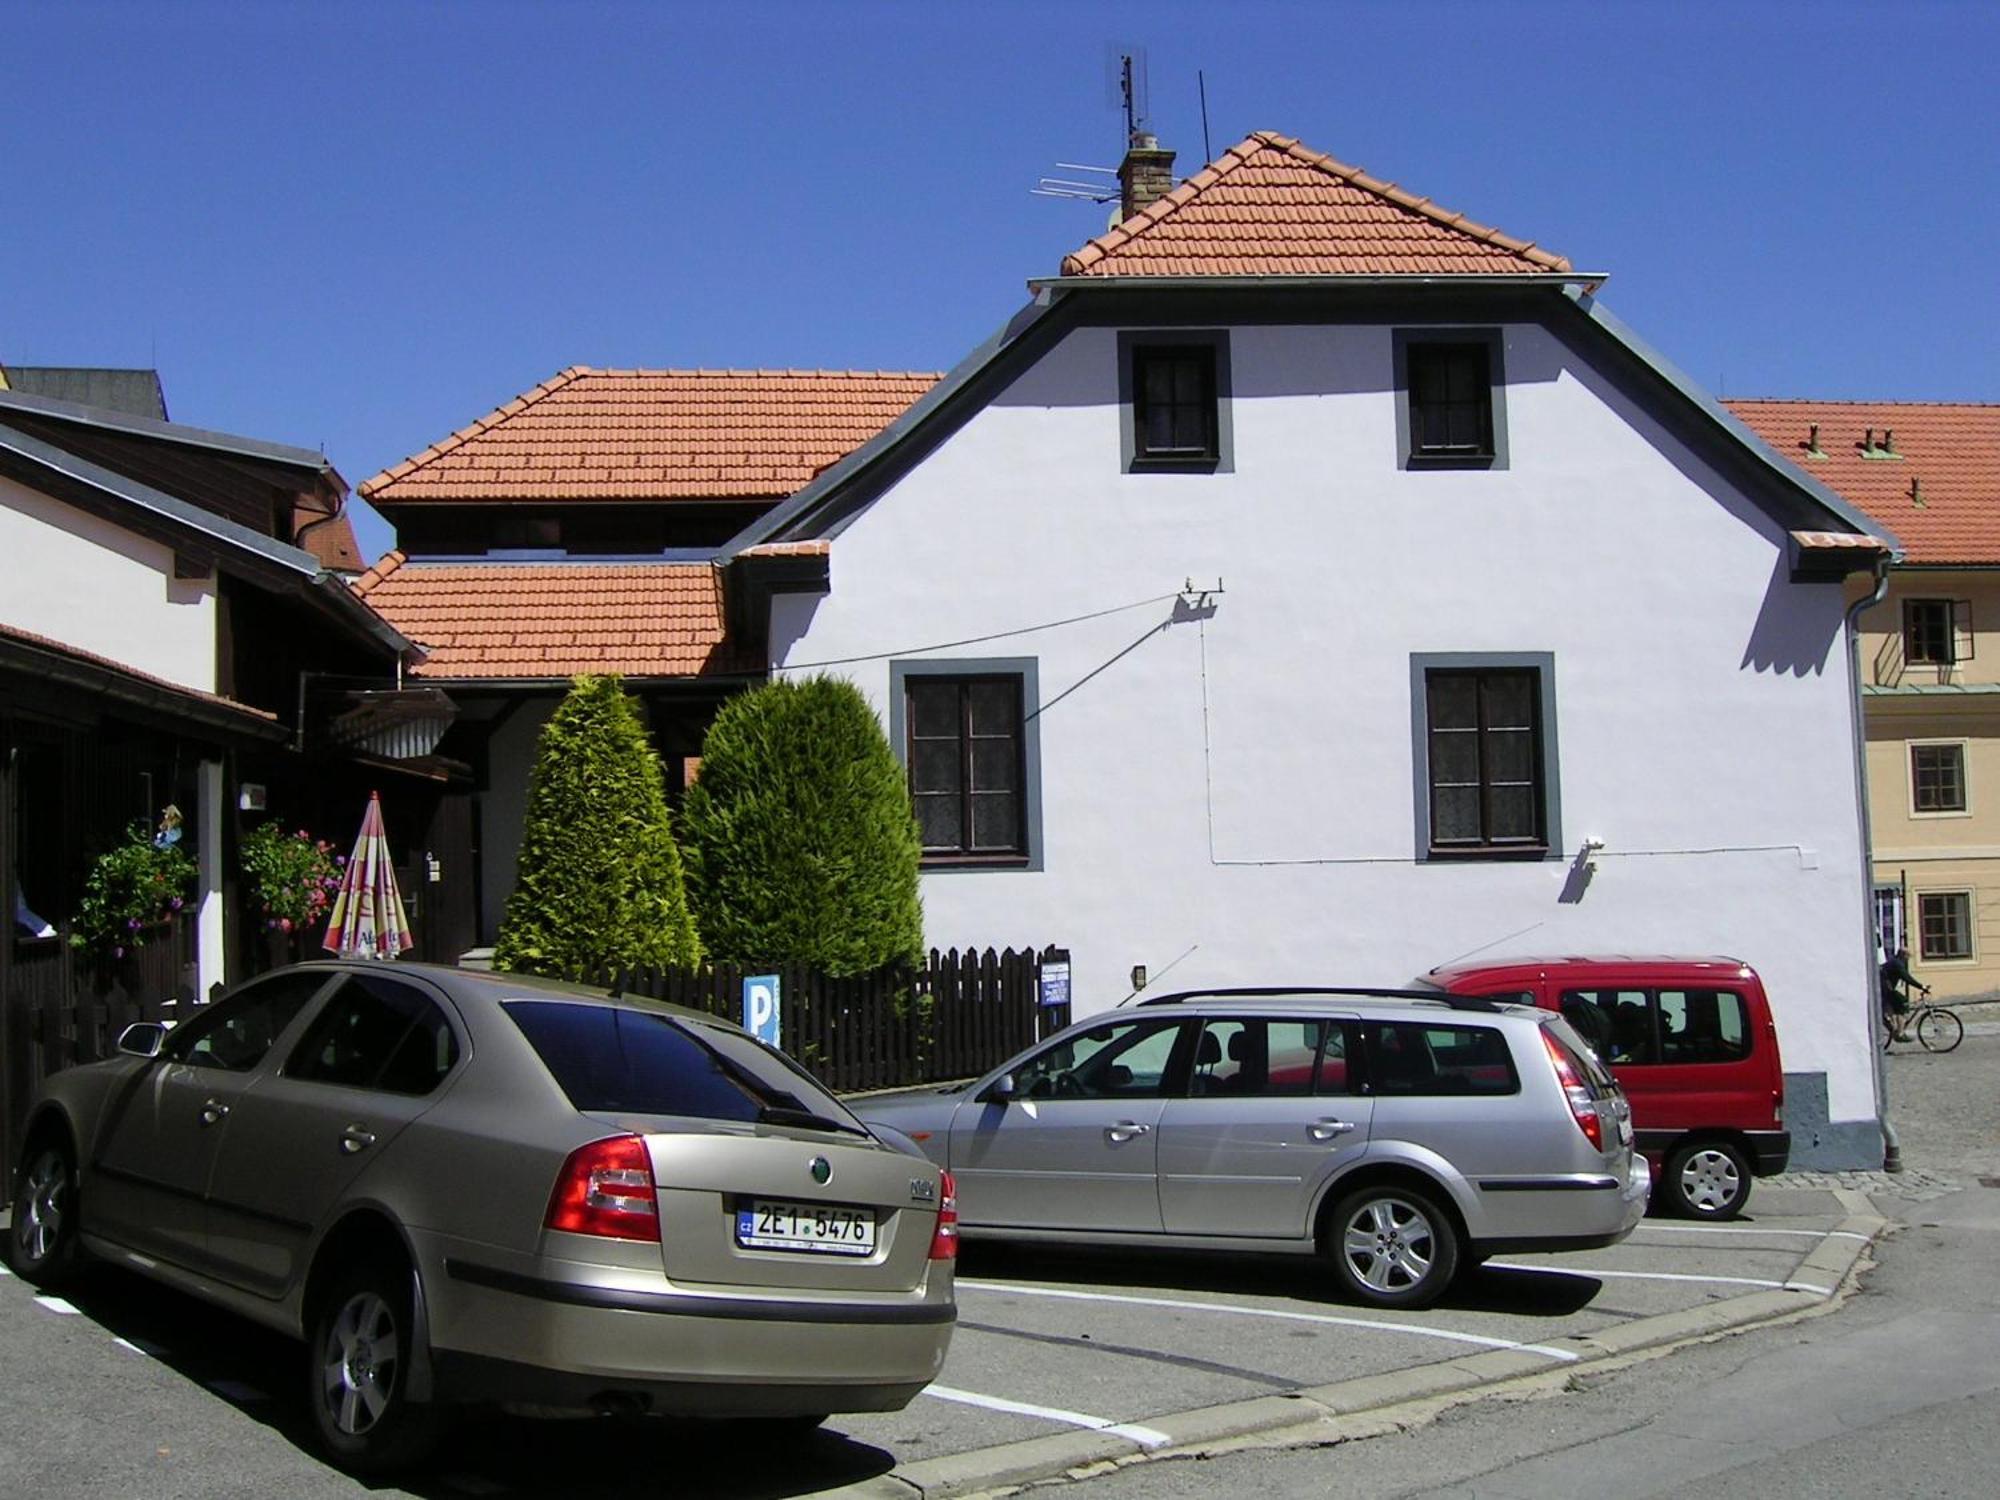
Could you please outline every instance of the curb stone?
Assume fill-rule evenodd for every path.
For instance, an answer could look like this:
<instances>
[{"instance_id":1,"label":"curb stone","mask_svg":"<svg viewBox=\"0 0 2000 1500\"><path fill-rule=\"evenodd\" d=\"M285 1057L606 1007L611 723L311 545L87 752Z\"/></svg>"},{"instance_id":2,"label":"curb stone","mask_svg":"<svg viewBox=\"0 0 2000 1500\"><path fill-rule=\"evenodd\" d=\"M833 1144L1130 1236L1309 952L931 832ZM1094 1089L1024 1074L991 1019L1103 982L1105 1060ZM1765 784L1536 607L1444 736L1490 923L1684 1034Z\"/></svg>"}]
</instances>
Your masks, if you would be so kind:
<instances>
[{"instance_id":1,"label":"curb stone","mask_svg":"<svg viewBox=\"0 0 2000 1500\"><path fill-rule=\"evenodd\" d=\"M1548 1343L1578 1354L1576 1361L1559 1363L1523 1350L1498 1350L1276 1395L1132 1420L1169 1436L1170 1444L1150 1449L1109 1432L1087 1431L1055 1434L899 1465L887 1474L820 1493L820 1500L942 1500L1005 1491L1091 1469L1188 1455L1235 1439L1256 1437L1279 1442L1290 1432L1296 1445L1350 1440L1403 1426L1382 1415L1390 1408L1446 1398L1528 1377L1573 1376L1634 1354L1745 1329L1837 1303L1856 1266L1889 1222L1871 1214L1852 1214L1826 1235L1801 1261L1795 1276L1826 1280L1832 1295L1796 1289L1758 1291Z\"/></svg>"}]
</instances>

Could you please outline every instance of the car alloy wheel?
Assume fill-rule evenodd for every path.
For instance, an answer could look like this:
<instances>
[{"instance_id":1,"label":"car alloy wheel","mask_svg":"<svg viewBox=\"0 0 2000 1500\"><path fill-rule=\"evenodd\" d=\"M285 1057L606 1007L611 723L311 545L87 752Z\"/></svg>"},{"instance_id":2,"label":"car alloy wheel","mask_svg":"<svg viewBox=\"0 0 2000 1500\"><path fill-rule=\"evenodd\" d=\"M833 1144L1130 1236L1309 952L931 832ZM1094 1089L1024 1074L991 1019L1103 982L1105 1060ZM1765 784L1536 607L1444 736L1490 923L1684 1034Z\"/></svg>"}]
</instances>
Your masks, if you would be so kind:
<instances>
[{"instance_id":1,"label":"car alloy wheel","mask_svg":"<svg viewBox=\"0 0 2000 1500\"><path fill-rule=\"evenodd\" d=\"M340 1433L362 1438L382 1420L389 1407L401 1369L401 1351L394 1313L380 1296L371 1290L355 1293L342 1306L330 1325L322 1354L322 1385L329 1416Z\"/></svg>"},{"instance_id":2,"label":"car alloy wheel","mask_svg":"<svg viewBox=\"0 0 2000 1500\"><path fill-rule=\"evenodd\" d=\"M413 1464L429 1450L439 1433L439 1409L432 1403L413 1403L406 1394L407 1374L413 1353L412 1274L407 1267L365 1264L341 1277L321 1306L312 1341L309 1367L313 1415L322 1440L336 1462L351 1472L370 1476Z\"/></svg>"},{"instance_id":3,"label":"car alloy wheel","mask_svg":"<svg viewBox=\"0 0 2000 1500\"><path fill-rule=\"evenodd\" d=\"M74 1172L67 1151L59 1144L47 1143L36 1149L20 1177L12 1224L13 1265L28 1280L43 1283L59 1278L73 1260L75 1187Z\"/></svg>"},{"instance_id":4,"label":"car alloy wheel","mask_svg":"<svg viewBox=\"0 0 2000 1500\"><path fill-rule=\"evenodd\" d=\"M1332 1252L1343 1281L1359 1298L1382 1306L1419 1307L1434 1301L1455 1275L1458 1254L1456 1230L1443 1211L1424 1194L1404 1188L1364 1189L1344 1199L1334 1215Z\"/></svg>"}]
</instances>

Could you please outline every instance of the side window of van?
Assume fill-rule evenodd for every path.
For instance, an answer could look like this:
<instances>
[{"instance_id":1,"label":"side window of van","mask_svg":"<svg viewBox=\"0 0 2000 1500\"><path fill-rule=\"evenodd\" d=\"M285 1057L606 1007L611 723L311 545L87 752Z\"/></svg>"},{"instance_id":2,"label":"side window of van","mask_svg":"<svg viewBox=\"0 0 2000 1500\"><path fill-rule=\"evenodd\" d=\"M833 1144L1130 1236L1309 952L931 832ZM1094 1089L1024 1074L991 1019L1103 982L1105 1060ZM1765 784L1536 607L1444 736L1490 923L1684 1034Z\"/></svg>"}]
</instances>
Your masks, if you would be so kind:
<instances>
[{"instance_id":1,"label":"side window of van","mask_svg":"<svg viewBox=\"0 0 2000 1500\"><path fill-rule=\"evenodd\" d=\"M1699 989L1695 990L1661 990L1659 1000L1661 1061L1669 1063L1706 1063L1736 1061L1748 1057L1751 1047L1744 1005L1740 995L1728 990Z\"/></svg>"},{"instance_id":2,"label":"side window of van","mask_svg":"<svg viewBox=\"0 0 2000 1500\"><path fill-rule=\"evenodd\" d=\"M1559 1002L1561 1012L1604 1062L1616 1064L1650 1064L1659 1060L1655 1037L1653 996L1642 990L1605 989L1582 991L1564 991Z\"/></svg>"}]
</instances>

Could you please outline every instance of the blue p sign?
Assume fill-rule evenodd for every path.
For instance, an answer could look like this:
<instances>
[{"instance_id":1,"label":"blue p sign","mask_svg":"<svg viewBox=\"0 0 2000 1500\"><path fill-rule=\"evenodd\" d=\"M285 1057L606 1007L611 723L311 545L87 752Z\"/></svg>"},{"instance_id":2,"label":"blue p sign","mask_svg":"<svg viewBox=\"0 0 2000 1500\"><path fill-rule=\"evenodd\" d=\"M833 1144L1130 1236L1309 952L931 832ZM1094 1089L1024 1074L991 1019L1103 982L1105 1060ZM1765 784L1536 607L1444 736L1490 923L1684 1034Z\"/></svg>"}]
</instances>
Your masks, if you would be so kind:
<instances>
[{"instance_id":1,"label":"blue p sign","mask_svg":"<svg viewBox=\"0 0 2000 1500\"><path fill-rule=\"evenodd\" d=\"M744 1028L760 1040L774 1047L779 1046L780 1028L780 977L776 975L747 976L743 979L742 1006Z\"/></svg>"}]
</instances>

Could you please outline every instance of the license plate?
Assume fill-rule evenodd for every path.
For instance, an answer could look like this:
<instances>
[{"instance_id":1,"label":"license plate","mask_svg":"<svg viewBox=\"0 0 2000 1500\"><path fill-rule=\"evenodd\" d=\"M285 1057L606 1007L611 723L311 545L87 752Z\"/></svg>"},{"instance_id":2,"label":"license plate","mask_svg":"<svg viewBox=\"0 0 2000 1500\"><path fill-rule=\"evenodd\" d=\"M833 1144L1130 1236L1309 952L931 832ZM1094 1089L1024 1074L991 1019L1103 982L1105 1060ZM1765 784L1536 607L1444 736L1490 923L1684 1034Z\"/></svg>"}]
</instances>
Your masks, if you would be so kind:
<instances>
[{"instance_id":1,"label":"license plate","mask_svg":"<svg viewBox=\"0 0 2000 1500\"><path fill-rule=\"evenodd\" d=\"M736 1211L736 1242L748 1248L840 1255L865 1256L873 1253L876 1243L876 1220L869 1210L770 1200L754 1200Z\"/></svg>"}]
</instances>

